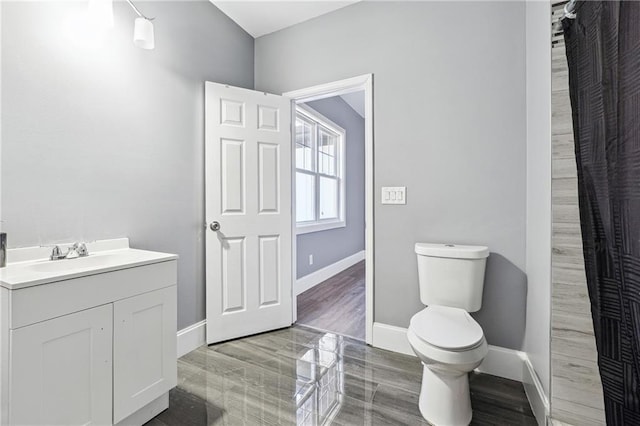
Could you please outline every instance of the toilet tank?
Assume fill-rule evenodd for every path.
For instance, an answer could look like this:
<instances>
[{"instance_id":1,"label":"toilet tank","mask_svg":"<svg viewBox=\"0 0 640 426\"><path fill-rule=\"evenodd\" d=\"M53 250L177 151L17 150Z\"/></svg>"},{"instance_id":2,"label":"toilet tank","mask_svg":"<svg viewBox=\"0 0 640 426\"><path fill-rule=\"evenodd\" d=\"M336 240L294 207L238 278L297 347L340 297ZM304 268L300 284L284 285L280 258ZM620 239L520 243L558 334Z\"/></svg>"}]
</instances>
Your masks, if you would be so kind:
<instances>
[{"instance_id":1,"label":"toilet tank","mask_svg":"<svg viewBox=\"0 0 640 426\"><path fill-rule=\"evenodd\" d=\"M415 248L417 258L420 293L420 299L424 305L437 305L460 308L470 312L476 312L481 308L486 260L489 254L489 249L484 246L474 246L446 244L416 243Z\"/></svg>"}]
</instances>

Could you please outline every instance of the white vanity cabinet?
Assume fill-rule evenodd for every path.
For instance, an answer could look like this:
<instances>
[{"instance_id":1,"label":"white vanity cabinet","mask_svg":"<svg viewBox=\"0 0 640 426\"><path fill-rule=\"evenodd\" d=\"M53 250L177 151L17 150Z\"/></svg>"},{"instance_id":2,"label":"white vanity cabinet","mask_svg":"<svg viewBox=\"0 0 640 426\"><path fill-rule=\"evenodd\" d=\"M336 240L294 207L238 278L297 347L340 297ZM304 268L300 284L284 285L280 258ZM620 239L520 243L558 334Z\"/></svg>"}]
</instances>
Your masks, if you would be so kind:
<instances>
[{"instance_id":1,"label":"white vanity cabinet","mask_svg":"<svg viewBox=\"0 0 640 426\"><path fill-rule=\"evenodd\" d=\"M11 264L0 275L0 425L141 425L168 407L168 391L177 384L176 343L176 310L177 256L173 255L129 249L127 240L127 248L104 257L106 264L101 263L99 251L90 262L72 264L75 260L66 261L76 270L59 272L47 281L41 273L37 279L25 280L26 272L10 270ZM33 262L41 270L58 266L43 262ZM90 268L78 271L86 263Z\"/></svg>"}]
</instances>

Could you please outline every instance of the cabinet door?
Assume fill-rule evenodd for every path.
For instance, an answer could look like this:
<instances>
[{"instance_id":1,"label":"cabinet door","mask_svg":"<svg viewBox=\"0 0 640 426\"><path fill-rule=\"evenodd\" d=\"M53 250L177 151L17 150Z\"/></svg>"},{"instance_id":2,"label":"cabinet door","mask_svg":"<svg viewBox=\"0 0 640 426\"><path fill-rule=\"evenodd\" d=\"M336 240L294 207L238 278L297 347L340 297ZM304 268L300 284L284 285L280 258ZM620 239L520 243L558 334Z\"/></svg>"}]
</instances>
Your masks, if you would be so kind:
<instances>
[{"instance_id":1,"label":"cabinet door","mask_svg":"<svg viewBox=\"0 0 640 426\"><path fill-rule=\"evenodd\" d=\"M177 384L176 328L176 286L154 291L120 301L114 304L114 423L117 423L155 399L167 392Z\"/></svg>"},{"instance_id":2,"label":"cabinet door","mask_svg":"<svg viewBox=\"0 0 640 426\"><path fill-rule=\"evenodd\" d=\"M112 423L112 305L108 304L10 331L11 358L10 363L10 423L16 425L103 425Z\"/></svg>"}]
</instances>

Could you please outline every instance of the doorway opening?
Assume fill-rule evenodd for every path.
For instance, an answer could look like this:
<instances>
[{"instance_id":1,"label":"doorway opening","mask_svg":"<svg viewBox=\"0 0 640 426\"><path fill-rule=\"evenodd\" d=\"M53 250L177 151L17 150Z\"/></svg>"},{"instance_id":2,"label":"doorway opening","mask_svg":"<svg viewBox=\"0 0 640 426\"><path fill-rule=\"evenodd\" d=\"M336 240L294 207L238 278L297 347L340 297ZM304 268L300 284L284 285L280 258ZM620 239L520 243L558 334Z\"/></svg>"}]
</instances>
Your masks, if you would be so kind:
<instances>
[{"instance_id":1,"label":"doorway opening","mask_svg":"<svg viewBox=\"0 0 640 426\"><path fill-rule=\"evenodd\" d=\"M352 337L370 343L373 320L373 152L372 74L348 79L283 94L293 99L292 112L292 207L293 321L299 324Z\"/></svg>"}]
</instances>

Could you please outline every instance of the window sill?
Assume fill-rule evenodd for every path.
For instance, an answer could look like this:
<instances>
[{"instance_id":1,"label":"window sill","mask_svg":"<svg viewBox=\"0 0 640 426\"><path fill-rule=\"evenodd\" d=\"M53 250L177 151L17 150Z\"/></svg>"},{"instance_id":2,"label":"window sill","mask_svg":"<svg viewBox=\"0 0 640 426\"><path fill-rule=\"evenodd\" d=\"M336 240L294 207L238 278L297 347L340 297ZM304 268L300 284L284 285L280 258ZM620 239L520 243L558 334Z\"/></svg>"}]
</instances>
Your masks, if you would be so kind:
<instances>
[{"instance_id":1,"label":"window sill","mask_svg":"<svg viewBox=\"0 0 640 426\"><path fill-rule=\"evenodd\" d=\"M316 223L305 225L298 225L296 228L296 234L299 235L317 232L346 227L345 221L332 221L330 222L326 222Z\"/></svg>"}]
</instances>

